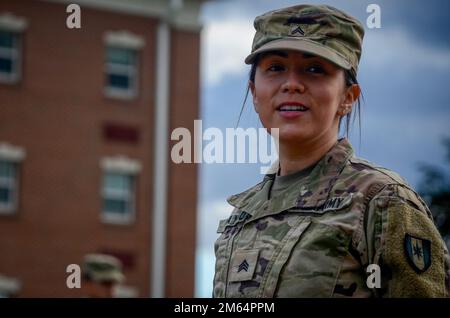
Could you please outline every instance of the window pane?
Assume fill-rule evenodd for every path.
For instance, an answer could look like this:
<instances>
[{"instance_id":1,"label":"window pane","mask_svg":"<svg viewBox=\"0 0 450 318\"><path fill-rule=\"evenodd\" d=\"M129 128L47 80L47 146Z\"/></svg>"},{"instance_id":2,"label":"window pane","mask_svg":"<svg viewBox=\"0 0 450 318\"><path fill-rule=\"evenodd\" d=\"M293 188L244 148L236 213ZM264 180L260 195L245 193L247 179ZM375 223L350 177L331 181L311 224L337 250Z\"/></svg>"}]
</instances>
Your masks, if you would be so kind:
<instances>
[{"instance_id":1,"label":"window pane","mask_svg":"<svg viewBox=\"0 0 450 318\"><path fill-rule=\"evenodd\" d=\"M0 72L5 73L12 73L12 64L13 64L11 59L1 58L0 59Z\"/></svg>"},{"instance_id":2,"label":"window pane","mask_svg":"<svg viewBox=\"0 0 450 318\"><path fill-rule=\"evenodd\" d=\"M107 51L107 63L115 63L119 64L130 65L134 63L135 52L133 50L120 48L108 48Z\"/></svg>"},{"instance_id":3,"label":"window pane","mask_svg":"<svg viewBox=\"0 0 450 318\"><path fill-rule=\"evenodd\" d=\"M11 203L11 193L10 189L6 188L0 187L0 203L7 204Z\"/></svg>"},{"instance_id":4,"label":"window pane","mask_svg":"<svg viewBox=\"0 0 450 318\"><path fill-rule=\"evenodd\" d=\"M131 177L127 175L119 174L106 174L105 176L104 185L105 189L124 190L128 192L130 191L131 181Z\"/></svg>"},{"instance_id":5,"label":"window pane","mask_svg":"<svg viewBox=\"0 0 450 318\"><path fill-rule=\"evenodd\" d=\"M129 212L128 209L128 205L126 201L124 200L119 200L105 199L104 202L104 211L114 213L125 214Z\"/></svg>"},{"instance_id":6,"label":"window pane","mask_svg":"<svg viewBox=\"0 0 450 318\"><path fill-rule=\"evenodd\" d=\"M14 47L15 37L13 33L11 32L0 31L0 47L12 48Z\"/></svg>"},{"instance_id":7,"label":"window pane","mask_svg":"<svg viewBox=\"0 0 450 318\"><path fill-rule=\"evenodd\" d=\"M12 162L0 161L0 177L10 178L14 178L15 176L15 166Z\"/></svg>"},{"instance_id":8,"label":"window pane","mask_svg":"<svg viewBox=\"0 0 450 318\"><path fill-rule=\"evenodd\" d=\"M128 76L122 75L113 74L109 74L108 77L108 86L111 87L123 89L128 89L130 85L129 80L130 80Z\"/></svg>"}]
</instances>

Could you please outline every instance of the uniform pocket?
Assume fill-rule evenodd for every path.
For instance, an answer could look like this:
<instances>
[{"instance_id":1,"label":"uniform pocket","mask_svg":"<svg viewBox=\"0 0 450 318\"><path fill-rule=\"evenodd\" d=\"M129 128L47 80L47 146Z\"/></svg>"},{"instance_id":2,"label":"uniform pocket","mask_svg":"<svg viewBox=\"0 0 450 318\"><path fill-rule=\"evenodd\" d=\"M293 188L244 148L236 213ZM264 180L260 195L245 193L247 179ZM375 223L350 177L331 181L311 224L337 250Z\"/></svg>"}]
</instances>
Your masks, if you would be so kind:
<instances>
[{"instance_id":1,"label":"uniform pocket","mask_svg":"<svg viewBox=\"0 0 450 318\"><path fill-rule=\"evenodd\" d=\"M291 250L310 223L309 217L302 217L290 215L284 219L281 217L273 218L269 217L246 225L243 231L240 235L240 239L231 255L227 289L225 297L271 297L275 288L266 287L276 283L278 275L289 256Z\"/></svg>"},{"instance_id":2,"label":"uniform pocket","mask_svg":"<svg viewBox=\"0 0 450 318\"><path fill-rule=\"evenodd\" d=\"M277 286L273 297L331 297L333 293L336 281L342 265L344 257L348 252L348 247L350 243L351 237L341 230L336 227L313 221L303 235L299 238L297 243L292 249L288 260L280 273Z\"/></svg>"},{"instance_id":3,"label":"uniform pocket","mask_svg":"<svg viewBox=\"0 0 450 318\"><path fill-rule=\"evenodd\" d=\"M288 260L291 257L292 251L297 243L309 226L310 226L311 222L310 218L300 219L300 224L284 237L278 249L273 253L273 259L269 262L266 274L263 278L262 283L262 287L260 291L259 297L273 298L278 285L280 274Z\"/></svg>"}]
</instances>

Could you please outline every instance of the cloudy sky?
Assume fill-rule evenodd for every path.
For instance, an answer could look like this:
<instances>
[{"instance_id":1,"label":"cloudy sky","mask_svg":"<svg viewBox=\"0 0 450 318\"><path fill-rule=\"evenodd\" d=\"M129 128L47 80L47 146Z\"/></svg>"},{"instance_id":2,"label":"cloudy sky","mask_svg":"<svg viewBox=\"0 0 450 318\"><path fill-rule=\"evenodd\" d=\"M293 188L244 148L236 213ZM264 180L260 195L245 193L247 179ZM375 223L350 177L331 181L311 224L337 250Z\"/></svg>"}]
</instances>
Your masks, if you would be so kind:
<instances>
[{"instance_id":1,"label":"cloudy sky","mask_svg":"<svg viewBox=\"0 0 450 318\"><path fill-rule=\"evenodd\" d=\"M350 13L366 25L366 31L358 77L363 93L361 137L356 124L350 136L357 155L398 172L413 186L417 186L422 178L417 163L424 162L444 167L445 151L441 144L442 137L450 135L450 34L450 1L432 0L348 1L311 1L307 3L328 4ZM245 94L249 67L242 62L250 50L254 33L253 20L256 16L270 10L300 3L296 1L282 0L214 0L205 4L202 11L204 27L202 35L202 94L201 114L204 129L211 127L222 129L235 127ZM226 203L226 198L232 194L240 192L260 181L259 164L202 164L200 169L196 297L210 297L214 272L214 254L213 245L217 236L215 232L219 220L226 218L231 211L231 207ZM370 3L377 3L381 9L381 29L369 29L365 23L369 15L366 10ZM262 127L249 100L244 110L239 127Z\"/></svg>"}]
</instances>

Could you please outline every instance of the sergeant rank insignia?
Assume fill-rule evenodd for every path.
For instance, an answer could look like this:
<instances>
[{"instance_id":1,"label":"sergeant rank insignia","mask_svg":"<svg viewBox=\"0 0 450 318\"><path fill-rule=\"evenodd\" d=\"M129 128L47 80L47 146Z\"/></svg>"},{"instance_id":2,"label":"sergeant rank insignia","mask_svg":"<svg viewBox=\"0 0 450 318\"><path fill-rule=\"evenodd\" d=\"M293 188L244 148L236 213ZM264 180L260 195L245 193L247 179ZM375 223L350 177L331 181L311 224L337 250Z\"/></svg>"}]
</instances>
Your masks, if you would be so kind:
<instances>
[{"instance_id":1,"label":"sergeant rank insignia","mask_svg":"<svg viewBox=\"0 0 450 318\"><path fill-rule=\"evenodd\" d=\"M412 236L413 235L405 234L404 244L405 252L408 260L413 269L418 273L425 272L431 265L431 242L428 240Z\"/></svg>"}]
</instances>

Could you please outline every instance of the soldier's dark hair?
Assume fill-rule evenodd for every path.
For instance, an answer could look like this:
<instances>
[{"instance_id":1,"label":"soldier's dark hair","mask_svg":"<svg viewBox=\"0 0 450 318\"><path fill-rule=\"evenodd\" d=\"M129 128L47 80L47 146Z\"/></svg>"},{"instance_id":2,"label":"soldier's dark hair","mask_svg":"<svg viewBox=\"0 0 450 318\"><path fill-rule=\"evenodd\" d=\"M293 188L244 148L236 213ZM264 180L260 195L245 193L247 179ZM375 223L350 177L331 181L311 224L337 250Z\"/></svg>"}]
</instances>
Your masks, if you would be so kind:
<instances>
[{"instance_id":1,"label":"soldier's dark hair","mask_svg":"<svg viewBox=\"0 0 450 318\"><path fill-rule=\"evenodd\" d=\"M357 115L358 119L359 135L361 139L361 97L364 102L364 98L362 92L358 98L356 102L355 107L352 107L352 111L348 113L345 117L345 129L346 137L349 138L350 122L354 111ZM349 70L344 70L345 84L348 88L349 87L354 84L358 84L356 76L353 72ZM249 81L254 83L255 79L256 69L260 59L261 55L255 56L255 58L250 70L249 75ZM239 115L236 127L238 126L250 91L250 85L247 85L245 96ZM339 131L341 130L342 116L339 121ZM353 125L356 118L356 115L353 119ZM354 108L356 109L353 111Z\"/></svg>"}]
</instances>

